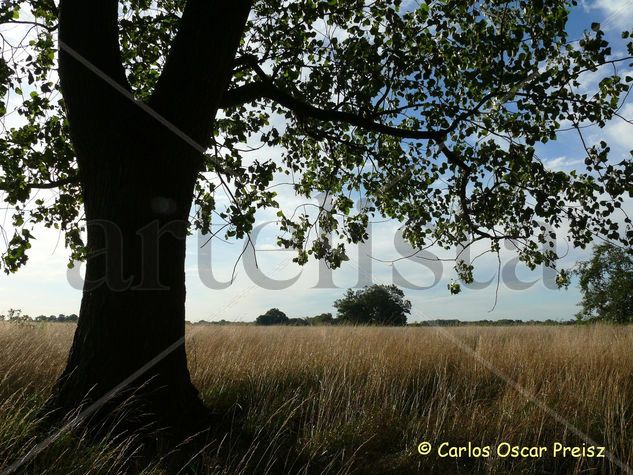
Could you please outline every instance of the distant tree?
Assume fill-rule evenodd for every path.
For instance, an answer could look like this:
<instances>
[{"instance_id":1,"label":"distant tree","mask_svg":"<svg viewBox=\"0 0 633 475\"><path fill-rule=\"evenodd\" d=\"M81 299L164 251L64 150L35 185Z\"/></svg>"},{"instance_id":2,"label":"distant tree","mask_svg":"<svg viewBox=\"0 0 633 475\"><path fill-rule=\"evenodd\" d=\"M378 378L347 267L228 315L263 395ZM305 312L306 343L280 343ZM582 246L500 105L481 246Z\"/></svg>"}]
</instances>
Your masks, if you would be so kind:
<instances>
[{"instance_id":1,"label":"distant tree","mask_svg":"<svg viewBox=\"0 0 633 475\"><path fill-rule=\"evenodd\" d=\"M7 320L16 323L20 323L29 322L31 319L29 315L23 313L21 309L16 309L10 308L7 313L7 315L3 317L3 320Z\"/></svg>"},{"instance_id":2,"label":"distant tree","mask_svg":"<svg viewBox=\"0 0 633 475\"><path fill-rule=\"evenodd\" d=\"M20 319L22 311L20 309L16 309L10 308L7 313L6 319L10 321L16 320Z\"/></svg>"},{"instance_id":3,"label":"distant tree","mask_svg":"<svg viewBox=\"0 0 633 475\"><path fill-rule=\"evenodd\" d=\"M580 305L583 309L576 315L577 319L583 321L600 320L618 323L633 322L633 249L619 247L606 243L594 247L593 256L590 260L579 263L576 273L579 277L579 284L582 295Z\"/></svg>"},{"instance_id":4,"label":"distant tree","mask_svg":"<svg viewBox=\"0 0 633 475\"><path fill-rule=\"evenodd\" d=\"M40 315L35 317L34 321L39 322L77 322L79 317L75 314L66 315L64 314L60 314L56 316L54 315L47 316L45 315Z\"/></svg>"},{"instance_id":5,"label":"distant tree","mask_svg":"<svg viewBox=\"0 0 633 475\"><path fill-rule=\"evenodd\" d=\"M25 314L23 314L21 309L14 309L12 308L8 310L7 314L6 319L13 322L21 322L25 321L30 320L29 316Z\"/></svg>"},{"instance_id":6,"label":"distant tree","mask_svg":"<svg viewBox=\"0 0 633 475\"><path fill-rule=\"evenodd\" d=\"M510 325L523 324L524 322L520 320L506 319L500 319L495 322L496 325L501 326Z\"/></svg>"},{"instance_id":7,"label":"distant tree","mask_svg":"<svg viewBox=\"0 0 633 475\"><path fill-rule=\"evenodd\" d=\"M434 320L430 320L421 323L428 325L426 326L456 326L460 325L461 322L457 319L438 319Z\"/></svg>"},{"instance_id":8,"label":"distant tree","mask_svg":"<svg viewBox=\"0 0 633 475\"><path fill-rule=\"evenodd\" d=\"M407 318L411 308L411 302L405 299L403 291L394 285L372 285L356 291L349 289L343 298L336 301L334 305L338 312L338 318L342 323L406 326Z\"/></svg>"},{"instance_id":9,"label":"distant tree","mask_svg":"<svg viewBox=\"0 0 633 475\"><path fill-rule=\"evenodd\" d=\"M258 316L256 320L256 324L261 325L283 325L289 323L289 318L283 312L276 308L272 308L262 315Z\"/></svg>"},{"instance_id":10,"label":"distant tree","mask_svg":"<svg viewBox=\"0 0 633 475\"><path fill-rule=\"evenodd\" d=\"M334 319L331 313L324 313L311 317L305 318L309 325L327 325L335 323Z\"/></svg>"}]
</instances>

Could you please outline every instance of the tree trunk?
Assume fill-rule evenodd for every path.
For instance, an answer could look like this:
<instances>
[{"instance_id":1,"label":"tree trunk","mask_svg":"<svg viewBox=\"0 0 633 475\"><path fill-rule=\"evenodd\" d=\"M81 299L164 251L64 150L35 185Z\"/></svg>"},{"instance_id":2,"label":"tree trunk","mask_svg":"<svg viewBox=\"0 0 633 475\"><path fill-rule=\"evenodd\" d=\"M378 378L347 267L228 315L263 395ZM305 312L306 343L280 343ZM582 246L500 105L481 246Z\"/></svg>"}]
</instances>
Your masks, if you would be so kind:
<instances>
[{"instance_id":1,"label":"tree trunk","mask_svg":"<svg viewBox=\"0 0 633 475\"><path fill-rule=\"evenodd\" d=\"M205 411L190 380L184 347L185 315L185 236L199 162L196 156L175 138L157 130L160 126L130 102L118 104L122 119L110 126L114 140L111 144L95 143L77 136L75 145L93 155L90 162L97 165L83 170L84 196L88 231L86 277L78 325L66 369L57 387L54 405L65 413L97 401L153 360L159 360L123 388L119 395L107 401L97 413L107 414L134 390L140 405L137 410L154 414L154 422L174 428L194 427Z\"/></svg>"},{"instance_id":2,"label":"tree trunk","mask_svg":"<svg viewBox=\"0 0 633 475\"><path fill-rule=\"evenodd\" d=\"M119 427L135 430L151 423L156 427L168 427L180 437L208 426L208 414L189 378L183 337L185 330L185 240L194 187L221 98L229 81L237 49L250 9L251 0L188 0L181 24L148 108L134 99L122 65L118 41L118 0L62 0L60 7L60 78L81 180L87 228L86 278L77 329L66 368L55 387L49 407L62 416L82 408L93 422L111 418L114 409L133 394L133 402L118 415Z\"/></svg>"}]
</instances>

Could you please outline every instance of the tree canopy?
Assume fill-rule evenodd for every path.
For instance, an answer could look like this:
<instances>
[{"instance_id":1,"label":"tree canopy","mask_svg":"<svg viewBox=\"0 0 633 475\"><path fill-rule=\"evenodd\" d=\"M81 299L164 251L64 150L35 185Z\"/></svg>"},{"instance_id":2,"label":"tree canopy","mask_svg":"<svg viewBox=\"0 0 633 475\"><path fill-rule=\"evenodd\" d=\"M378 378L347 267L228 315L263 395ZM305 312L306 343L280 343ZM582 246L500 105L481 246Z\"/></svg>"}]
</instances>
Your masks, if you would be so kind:
<instances>
[{"instance_id":1,"label":"tree canopy","mask_svg":"<svg viewBox=\"0 0 633 475\"><path fill-rule=\"evenodd\" d=\"M313 317L306 317L306 321L311 325L328 325L336 323L331 313L322 313Z\"/></svg>"},{"instance_id":2,"label":"tree canopy","mask_svg":"<svg viewBox=\"0 0 633 475\"><path fill-rule=\"evenodd\" d=\"M263 314L258 316L256 319L256 323L259 325L281 325L289 323L289 319L285 313L276 308L272 308Z\"/></svg>"},{"instance_id":3,"label":"tree canopy","mask_svg":"<svg viewBox=\"0 0 633 475\"><path fill-rule=\"evenodd\" d=\"M511 239L524 262L532 267L542 263L554 265L556 249L543 247L554 229L566 222L571 242L582 247L599 235L630 245L633 237L630 219L617 213L633 181L632 160L611 160L605 140L591 141L583 136L583 124L594 123L601 127L617 116L631 80L619 70L632 62L633 44L628 42L626 54L614 55L598 23L589 26L580 41L570 41L565 28L574 1L444 1L420 2L348 0L306 1L270 0L254 2L209 148L195 190L191 228L247 239L258 209L277 209L280 229L279 244L297 251L296 261L304 264L311 255L337 267L345 258L344 242L356 243L366 238L366 223L376 215L402 221L404 235L416 250L434 244L449 248L487 239L495 252L503 239ZM12 213L13 235L7 238L1 261L2 269L11 273L26 263L35 225L60 228L74 259L84 256L84 223L76 159L57 79L57 6L53 0L5 0L0 7L3 40L0 64L0 111L13 116L0 137L0 189ZM119 37L125 77L118 79L137 102L147 101L156 87L187 2L183 0L126 0L119 2ZM577 132L584 148L584 167L569 173L547 169L537 152L538 145L553 140L565 128ZM314 205L314 213L278 209L275 179L290 176L292 190L306 199L325 192L328 204ZM605 64L613 67L591 97L579 90L580 76ZM254 140L281 152L280 158L252 157L247 142ZM472 280L472 266L456 264L461 279ZM182 81L182 94L197 94L196 85ZM354 196L365 197L367 205L358 211L353 208ZM39 189L56 189L51 198L38 196ZM222 189L231 199L225 206L217 198Z\"/></svg>"},{"instance_id":4,"label":"tree canopy","mask_svg":"<svg viewBox=\"0 0 633 475\"><path fill-rule=\"evenodd\" d=\"M628 323L633 322L633 250L604 243L594 247L591 259L579 263L578 269L576 271L579 277L579 284L582 295L581 305L582 309L577 315L578 320L602 320L617 323Z\"/></svg>"},{"instance_id":5,"label":"tree canopy","mask_svg":"<svg viewBox=\"0 0 633 475\"><path fill-rule=\"evenodd\" d=\"M404 298L404 292L394 285L379 285L375 284L358 290L348 289L344 297L335 302L334 306L337 310L337 320L343 323L367 325L385 325L402 326L407 324L407 316L411 310L411 302Z\"/></svg>"}]
</instances>

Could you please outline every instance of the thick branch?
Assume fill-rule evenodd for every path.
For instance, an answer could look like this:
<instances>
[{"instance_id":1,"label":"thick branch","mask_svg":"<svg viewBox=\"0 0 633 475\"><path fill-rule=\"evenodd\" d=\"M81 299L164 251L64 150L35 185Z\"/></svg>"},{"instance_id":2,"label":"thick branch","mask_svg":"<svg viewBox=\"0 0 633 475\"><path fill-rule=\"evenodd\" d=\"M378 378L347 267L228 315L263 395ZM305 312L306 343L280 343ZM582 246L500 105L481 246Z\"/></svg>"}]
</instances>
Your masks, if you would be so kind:
<instances>
[{"instance_id":1,"label":"thick branch","mask_svg":"<svg viewBox=\"0 0 633 475\"><path fill-rule=\"evenodd\" d=\"M125 112L129 106L129 100L124 93L129 93L130 89L122 62L118 33L118 0L87 1L83 0L62 0L59 9L59 73L61 89L70 126L70 131L79 167L84 170L83 176L97 176L96 167L101 160L94 160L95 156L108 157L116 157L116 148L119 141L118 132L126 127L118 125L124 120L131 120Z\"/></svg>"},{"instance_id":2,"label":"thick branch","mask_svg":"<svg viewBox=\"0 0 633 475\"><path fill-rule=\"evenodd\" d=\"M278 88L268 81L260 81L252 83L227 91L221 104L222 108L234 106L264 98L269 99L292 111L297 115L330 122L346 123L370 131L401 138L418 139L441 139L449 132L445 130L439 131L411 130L391 126L377 122L369 118L353 113L335 110L322 109L307 103Z\"/></svg>"},{"instance_id":3,"label":"thick branch","mask_svg":"<svg viewBox=\"0 0 633 475\"><path fill-rule=\"evenodd\" d=\"M83 0L62 0L60 4L59 34L60 50L60 75L62 91L72 114L75 102L84 101L95 102L102 96L98 94L108 86L104 81L67 51L71 49L98 70L129 90L129 86L122 63L118 35L118 0L87 1Z\"/></svg>"},{"instance_id":4,"label":"thick branch","mask_svg":"<svg viewBox=\"0 0 633 475\"><path fill-rule=\"evenodd\" d=\"M277 87L261 68L255 58L248 56L239 59L240 63L249 63L261 80L227 91L220 106L224 108L239 105L264 98L272 100L300 116L304 116L323 121L344 123L362 128L366 130L404 139L429 140L444 140L462 121L475 115L486 102L495 96L496 92L492 92L482 98L476 106L456 117L449 127L438 131L415 130L400 128L377 122L371 116L363 116L359 114L330 109L322 109L308 103Z\"/></svg>"},{"instance_id":5,"label":"thick branch","mask_svg":"<svg viewBox=\"0 0 633 475\"><path fill-rule=\"evenodd\" d=\"M70 176L63 179L56 180L43 183L34 183L26 184L25 187L30 190L35 189L52 189L60 187L66 185L80 182L78 176ZM8 191L13 187L0 183L0 191Z\"/></svg>"},{"instance_id":6,"label":"thick branch","mask_svg":"<svg viewBox=\"0 0 633 475\"><path fill-rule=\"evenodd\" d=\"M153 95L149 103L151 107L197 142L203 144L209 140L211 125L229 81L239 43L242 36L251 6L253 0L188 0L183 14L178 32Z\"/></svg>"},{"instance_id":7,"label":"thick branch","mask_svg":"<svg viewBox=\"0 0 633 475\"><path fill-rule=\"evenodd\" d=\"M9 20L2 23L5 24L18 24L29 25L39 27L45 29L49 31L54 31L58 28L58 24L50 25L46 25L46 24L35 21L17 20Z\"/></svg>"}]
</instances>

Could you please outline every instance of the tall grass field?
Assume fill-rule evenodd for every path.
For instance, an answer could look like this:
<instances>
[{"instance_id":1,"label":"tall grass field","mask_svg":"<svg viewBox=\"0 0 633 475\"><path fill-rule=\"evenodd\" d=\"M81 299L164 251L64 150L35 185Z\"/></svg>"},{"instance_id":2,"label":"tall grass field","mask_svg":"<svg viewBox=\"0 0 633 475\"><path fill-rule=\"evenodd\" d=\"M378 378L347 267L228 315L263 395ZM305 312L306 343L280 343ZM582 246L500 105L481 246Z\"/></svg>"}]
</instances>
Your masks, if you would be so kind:
<instances>
[{"instance_id":1,"label":"tall grass field","mask_svg":"<svg viewBox=\"0 0 633 475\"><path fill-rule=\"evenodd\" d=\"M192 376L206 404L224 415L226 428L183 465L180 473L236 474L277 473L299 474L530 473L625 473L633 463L633 326L564 326L427 328L197 326L189 325L187 345ZM71 324L5 324L0 324L0 474L46 438L38 427L40 409L64 364L75 327ZM134 435L111 437L97 444L77 430L63 433L20 469L18 473L51 474L179 473L173 467L167 468L160 456L150 457ZM512 448L525 451L513 457Z\"/></svg>"}]
</instances>

